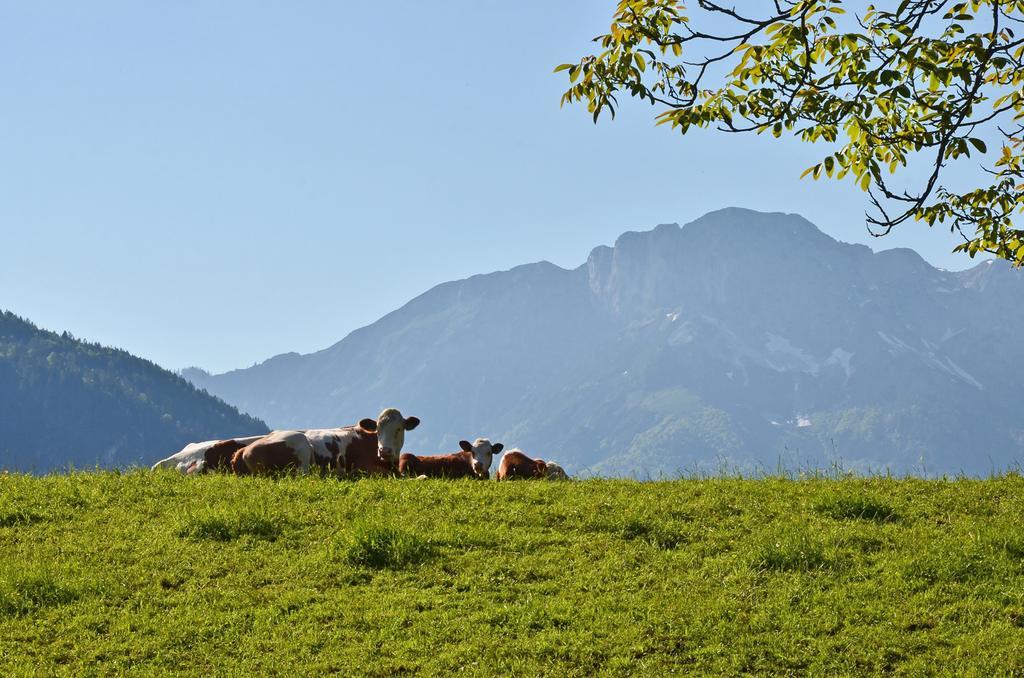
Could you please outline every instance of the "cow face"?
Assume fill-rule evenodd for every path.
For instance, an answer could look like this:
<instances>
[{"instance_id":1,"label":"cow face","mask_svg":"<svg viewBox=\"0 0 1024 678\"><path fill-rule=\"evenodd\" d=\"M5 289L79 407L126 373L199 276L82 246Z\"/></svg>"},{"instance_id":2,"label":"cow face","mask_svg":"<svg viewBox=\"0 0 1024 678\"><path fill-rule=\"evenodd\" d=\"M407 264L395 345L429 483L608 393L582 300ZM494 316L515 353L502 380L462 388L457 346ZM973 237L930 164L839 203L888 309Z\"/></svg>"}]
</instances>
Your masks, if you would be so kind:
<instances>
[{"instance_id":1,"label":"cow face","mask_svg":"<svg viewBox=\"0 0 1024 678\"><path fill-rule=\"evenodd\" d=\"M411 417L405 418L396 408L388 408L383 411L376 420L364 419L359 424L361 428L377 434L378 448L378 457L382 462L393 465L397 465L404 443L404 431L413 430L419 425L420 421L417 417Z\"/></svg>"},{"instance_id":2,"label":"cow face","mask_svg":"<svg viewBox=\"0 0 1024 678\"><path fill-rule=\"evenodd\" d=\"M473 443L463 440L459 442L460 448L472 455L472 465L474 474L481 478L488 477L490 467L492 462L493 456L500 453L504 446L500 443L491 443L488 439L478 438Z\"/></svg>"},{"instance_id":3,"label":"cow face","mask_svg":"<svg viewBox=\"0 0 1024 678\"><path fill-rule=\"evenodd\" d=\"M554 462L546 462L545 477L549 480L569 480L568 475L560 465Z\"/></svg>"}]
</instances>

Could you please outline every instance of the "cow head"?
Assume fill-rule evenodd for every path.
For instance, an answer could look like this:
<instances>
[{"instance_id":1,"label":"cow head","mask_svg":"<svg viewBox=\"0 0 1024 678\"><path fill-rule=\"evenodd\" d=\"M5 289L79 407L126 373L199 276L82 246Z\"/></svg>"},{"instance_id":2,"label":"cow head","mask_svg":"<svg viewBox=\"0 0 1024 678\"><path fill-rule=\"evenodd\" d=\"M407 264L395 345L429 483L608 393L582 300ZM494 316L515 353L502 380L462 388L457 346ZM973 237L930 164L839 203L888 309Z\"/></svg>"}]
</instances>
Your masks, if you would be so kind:
<instances>
[{"instance_id":1,"label":"cow head","mask_svg":"<svg viewBox=\"0 0 1024 678\"><path fill-rule=\"evenodd\" d=\"M545 477L549 480L568 480L569 478L564 469L558 464L554 462L546 462L544 471Z\"/></svg>"},{"instance_id":2,"label":"cow head","mask_svg":"<svg viewBox=\"0 0 1024 678\"><path fill-rule=\"evenodd\" d=\"M489 477L489 469L492 463L493 455L499 454L504 447L502 443L496 443L492 444L489 440L482 438L478 438L472 443L463 439L459 442L460 448L464 451L469 452L472 456L472 465L474 474L480 478L485 478Z\"/></svg>"},{"instance_id":3,"label":"cow head","mask_svg":"<svg viewBox=\"0 0 1024 678\"><path fill-rule=\"evenodd\" d=\"M376 433L378 444L378 456L382 462L394 465L398 462L404 442L404 431L413 430L419 425L420 421L417 417L411 417L405 418L396 408L386 408L379 416L376 421L368 418L360 421L359 426L367 431Z\"/></svg>"}]
</instances>

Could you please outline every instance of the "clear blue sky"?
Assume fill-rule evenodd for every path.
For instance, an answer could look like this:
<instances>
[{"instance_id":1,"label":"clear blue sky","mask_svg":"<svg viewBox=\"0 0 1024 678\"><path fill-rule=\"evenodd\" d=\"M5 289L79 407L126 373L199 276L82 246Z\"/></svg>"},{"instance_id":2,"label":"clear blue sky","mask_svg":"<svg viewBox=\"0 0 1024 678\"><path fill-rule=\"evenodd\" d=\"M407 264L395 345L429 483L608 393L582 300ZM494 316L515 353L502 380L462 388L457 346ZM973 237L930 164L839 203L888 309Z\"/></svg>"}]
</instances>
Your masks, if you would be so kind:
<instances>
[{"instance_id":1,"label":"clear blue sky","mask_svg":"<svg viewBox=\"0 0 1024 678\"><path fill-rule=\"evenodd\" d=\"M569 268L581 264L595 245L611 243L620 232L691 220L725 205L801 213L834 237L883 249L909 245L939 267L964 268L973 262L948 253L955 241L947 233L913 224L881 242L868 237L863 224L865 196L852 185L798 180L799 174L825 151L791 142L710 133L682 136L653 125L650 107L629 106L615 121L592 125L585 111L557 106L565 80L551 68L590 49L589 38L605 29L614 0L389 2L0 2L0 305L47 327L127 349L173 369L195 364L216 371L247 365L281 352L321 349L439 282L544 259Z\"/></svg>"}]
</instances>

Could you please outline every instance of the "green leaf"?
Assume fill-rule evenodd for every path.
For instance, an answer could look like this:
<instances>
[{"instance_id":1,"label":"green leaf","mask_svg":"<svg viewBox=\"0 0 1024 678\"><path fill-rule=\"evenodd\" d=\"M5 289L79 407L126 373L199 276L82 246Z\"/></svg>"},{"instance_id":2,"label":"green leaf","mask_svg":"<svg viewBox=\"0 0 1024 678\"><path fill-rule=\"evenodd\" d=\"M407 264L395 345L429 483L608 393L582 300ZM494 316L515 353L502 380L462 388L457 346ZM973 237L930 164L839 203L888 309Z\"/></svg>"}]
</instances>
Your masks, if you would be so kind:
<instances>
[{"instance_id":1,"label":"green leaf","mask_svg":"<svg viewBox=\"0 0 1024 678\"><path fill-rule=\"evenodd\" d=\"M988 153L985 140L965 136L984 119L985 130L1017 130L1024 121L1024 44L1009 26L1024 22L1024 0L954 0L948 3L894 0L886 10L856 7L859 16L837 23L841 0L788 0L777 17L772 3L742 3L743 9L723 13L704 24L702 14L688 17L678 0L617 0L608 34L596 38L604 51L555 68L555 72L568 71L570 83L562 102L585 105L596 120L605 105L614 119L616 94L623 92L636 99L666 106L655 118L684 134L694 128L723 127L780 137L787 131L808 144L821 141L837 145L821 163L807 169L800 177L847 179L866 192L887 173L898 178L896 193L921 194L921 176L898 177L913 164L934 161L932 154L941 147L940 173L959 160L966 170L978 169L962 161L974 153ZM923 222L946 223L978 233L973 251L990 252L1024 265L1024 247L1016 237L1024 223L1024 140L1021 134L1006 132L999 158L976 173L977 186L958 173L959 194L940 188L927 192L929 201L910 210ZM909 205L880 196L881 219L907 219ZM996 35L990 35L991 26L965 29L995 6L1003 13ZM709 69L682 54L692 43L693 51L716 65ZM924 6L943 10L928 21L919 21ZM733 126L733 115L745 124Z\"/></svg>"}]
</instances>

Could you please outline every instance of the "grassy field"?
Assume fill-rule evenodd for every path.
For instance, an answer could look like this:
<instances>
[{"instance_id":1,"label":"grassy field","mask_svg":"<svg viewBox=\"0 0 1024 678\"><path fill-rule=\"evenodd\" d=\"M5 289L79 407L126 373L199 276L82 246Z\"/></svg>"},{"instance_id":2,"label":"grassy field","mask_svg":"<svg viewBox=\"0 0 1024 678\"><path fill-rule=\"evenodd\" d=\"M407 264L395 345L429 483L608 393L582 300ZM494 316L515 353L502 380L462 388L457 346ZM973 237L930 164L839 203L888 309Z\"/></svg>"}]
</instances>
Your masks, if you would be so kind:
<instances>
[{"instance_id":1,"label":"grassy field","mask_svg":"<svg viewBox=\"0 0 1024 678\"><path fill-rule=\"evenodd\" d=\"M845 674L886 673L980 675L1024 674L1024 480L1018 474L985 481L720 479L644 483L598 480L557 484L293 478L277 480L139 472L40 477L0 475L0 675L60 674L319 675L332 671L347 674L620 675L783 673Z\"/></svg>"}]
</instances>

